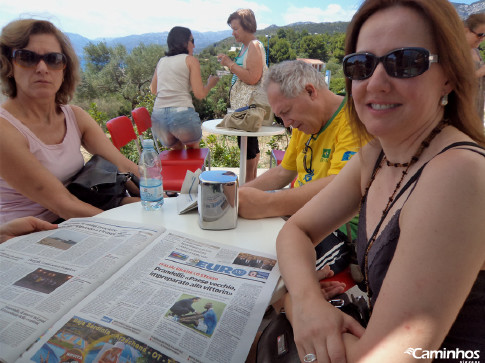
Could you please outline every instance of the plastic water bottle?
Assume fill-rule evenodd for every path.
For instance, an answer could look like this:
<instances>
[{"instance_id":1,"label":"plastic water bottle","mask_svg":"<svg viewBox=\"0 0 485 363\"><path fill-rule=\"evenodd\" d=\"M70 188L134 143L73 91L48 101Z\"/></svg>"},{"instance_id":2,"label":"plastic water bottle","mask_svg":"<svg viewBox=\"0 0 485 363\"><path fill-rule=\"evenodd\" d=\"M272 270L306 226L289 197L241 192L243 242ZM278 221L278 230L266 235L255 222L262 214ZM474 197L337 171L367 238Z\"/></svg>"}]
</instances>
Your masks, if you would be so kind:
<instances>
[{"instance_id":1,"label":"plastic water bottle","mask_svg":"<svg viewBox=\"0 0 485 363\"><path fill-rule=\"evenodd\" d=\"M162 168L160 159L158 154L154 148L154 142L150 139L145 139L142 144L143 148L139 161L140 183L140 193L142 206L148 211L158 210L164 204L163 193L163 185L161 172Z\"/></svg>"}]
</instances>

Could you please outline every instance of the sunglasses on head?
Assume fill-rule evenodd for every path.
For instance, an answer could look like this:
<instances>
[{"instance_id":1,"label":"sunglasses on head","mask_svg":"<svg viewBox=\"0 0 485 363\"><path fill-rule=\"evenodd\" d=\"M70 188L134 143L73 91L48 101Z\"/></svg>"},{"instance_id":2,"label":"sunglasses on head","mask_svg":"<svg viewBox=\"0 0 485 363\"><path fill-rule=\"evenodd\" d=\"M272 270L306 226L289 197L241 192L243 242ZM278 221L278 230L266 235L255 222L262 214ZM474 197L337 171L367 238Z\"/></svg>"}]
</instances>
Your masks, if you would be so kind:
<instances>
[{"instance_id":1,"label":"sunglasses on head","mask_svg":"<svg viewBox=\"0 0 485 363\"><path fill-rule=\"evenodd\" d=\"M423 48L415 47L407 47L394 50L381 57L379 57L371 53L366 52L349 54L343 58L343 70L346 77L352 80L363 80L371 77L379 63L382 62L385 70L388 75L395 78L410 78L418 76L428 70L431 63L438 63L438 55L430 55L429 51Z\"/></svg>"},{"instance_id":2,"label":"sunglasses on head","mask_svg":"<svg viewBox=\"0 0 485 363\"><path fill-rule=\"evenodd\" d=\"M475 31L471 30L470 31L478 37L481 38L485 37L485 33L476 33Z\"/></svg>"},{"instance_id":3,"label":"sunglasses on head","mask_svg":"<svg viewBox=\"0 0 485 363\"><path fill-rule=\"evenodd\" d=\"M16 64L22 67L27 68L35 68L42 59L49 69L54 70L60 70L66 68L67 60L65 55L61 53L54 52L41 55L29 50L23 49L18 49L13 52L12 58Z\"/></svg>"}]
</instances>

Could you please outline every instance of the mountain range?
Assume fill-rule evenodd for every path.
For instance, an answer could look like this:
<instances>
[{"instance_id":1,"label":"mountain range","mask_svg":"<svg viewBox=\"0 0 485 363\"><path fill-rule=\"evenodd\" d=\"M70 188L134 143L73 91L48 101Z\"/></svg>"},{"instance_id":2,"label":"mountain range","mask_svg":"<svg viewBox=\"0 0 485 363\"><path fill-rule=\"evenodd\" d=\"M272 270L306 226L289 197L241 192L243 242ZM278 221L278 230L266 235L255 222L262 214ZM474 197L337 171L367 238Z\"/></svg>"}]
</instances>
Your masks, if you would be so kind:
<instances>
[{"instance_id":1,"label":"mountain range","mask_svg":"<svg viewBox=\"0 0 485 363\"><path fill-rule=\"evenodd\" d=\"M157 33L150 33L113 38L103 38L89 39L74 33L66 33L70 39L76 53L82 60L83 48L90 43L96 44L100 42L104 42L109 46L114 46L120 44L125 46L128 52L142 43L146 45L154 44L165 45L169 31ZM266 34L271 35L276 34L279 28L293 28L298 31L305 29L310 33L324 33L345 32L348 22L323 23L299 22L280 27L275 25L272 25L262 30L258 30L256 34L257 36ZM219 31L199 32L194 30L192 31L195 41L196 46L195 53L200 52L205 48L225 39L232 37L232 30ZM452 3L456 9L461 18L465 18L474 13L485 12L485 0L481 0L470 4Z\"/></svg>"}]
</instances>

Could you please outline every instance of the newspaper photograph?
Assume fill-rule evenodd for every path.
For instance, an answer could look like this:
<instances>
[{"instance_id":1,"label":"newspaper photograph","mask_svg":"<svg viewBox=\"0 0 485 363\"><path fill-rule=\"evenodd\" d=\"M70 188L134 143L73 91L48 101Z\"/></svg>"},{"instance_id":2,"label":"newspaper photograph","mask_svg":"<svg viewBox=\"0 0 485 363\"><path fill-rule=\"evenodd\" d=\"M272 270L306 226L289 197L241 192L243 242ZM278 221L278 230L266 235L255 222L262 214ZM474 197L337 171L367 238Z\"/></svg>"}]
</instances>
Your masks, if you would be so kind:
<instances>
[{"instance_id":1,"label":"newspaper photograph","mask_svg":"<svg viewBox=\"0 0 485 363\"><path fill-rule=\"evenodd\" d=\"M61 224L58 229L34 233L24 236L14 238L0 245L0 361L13 362L49 327L76 304L93 291L162 233L165 228L125 223L118 225L113 221L96 218L82 218L70 220Z\"/></svg>"},{"instance_id":2,"label":"newspaper photograph","mask_svg":"<svg viewBox=\"0 0 485 363\"><path fill-rule=\"evenodd\" d=\"M117 357L111 361L124 362L244 362L280 276L275 256L266 256L200 239L177 232L166 231L102 285L76 306L62 318L30 349L21 356L20 362L46 362L60 362L69 355L73 362L107 362L106 357Z\"/></svg>"}]
</instances>

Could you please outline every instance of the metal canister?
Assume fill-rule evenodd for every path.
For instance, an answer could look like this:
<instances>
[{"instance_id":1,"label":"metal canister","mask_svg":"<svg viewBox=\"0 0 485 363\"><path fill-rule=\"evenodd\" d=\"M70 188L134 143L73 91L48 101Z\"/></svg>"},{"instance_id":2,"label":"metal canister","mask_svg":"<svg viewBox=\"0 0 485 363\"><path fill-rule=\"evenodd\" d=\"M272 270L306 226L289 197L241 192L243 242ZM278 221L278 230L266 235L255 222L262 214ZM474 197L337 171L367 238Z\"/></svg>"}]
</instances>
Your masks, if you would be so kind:
<instances>
[{"instance_id":1,"label":"metal canister","mask_svg":"<svg viewBox=\"0 0 485 363\"><path fill-rule=\"evenodd\" d=\"M230 171L216 170L202 172L199 176L198 197L199 226L203 229L218 230L231 229L236 228L237 224L238 210L238 178L236 174Z\"/></svg>"}]
</instances>

